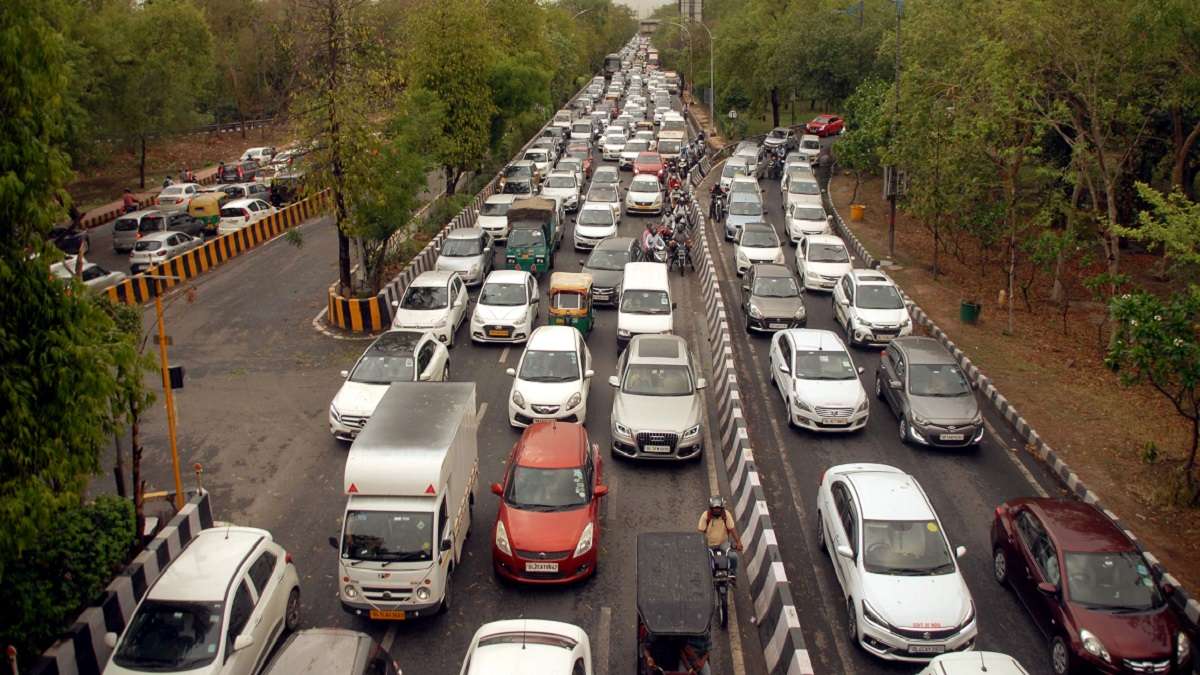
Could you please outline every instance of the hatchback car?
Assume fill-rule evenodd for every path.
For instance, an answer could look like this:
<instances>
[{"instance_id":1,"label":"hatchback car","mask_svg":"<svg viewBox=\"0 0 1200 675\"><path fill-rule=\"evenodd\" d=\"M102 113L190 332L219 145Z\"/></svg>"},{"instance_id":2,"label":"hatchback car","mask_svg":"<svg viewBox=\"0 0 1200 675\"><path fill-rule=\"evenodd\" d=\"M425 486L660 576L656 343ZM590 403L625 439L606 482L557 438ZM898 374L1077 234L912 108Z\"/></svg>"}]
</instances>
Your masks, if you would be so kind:
<instances>
[{"instance_id":1,"label":"hatchback car","mask_svg":"<svg viewBox=\"0 0 1200 675\"><path fill-rule=\"evenodd\" d=\"M473 309L470 326L471 340L478 342L497 342L514 343L523 342L529 337L538 318L540 300L537 282L529 272L521 270L497 270L490 273L483 283L478 300Z\"/></svg>"},{"instance_id":2,"label":"hatchback car","mask_svg":"<svg viewBox=\"0 0 1200 675\"><path fill-rule=\"evenodd\" d=\"M849 272L836 284L833 293L834 318L844 329L846 342L850 345L883 343L912 333L912 322L904 301L893 281L883 272L873 269L857 269Z\"/></svg>"},{"instance_id":3,"label":"hatchback car","mask_svg":"<svg viewBox=\"0 0 1200 675\"><path fill-rule=\"evenodd\" d=\"M329 628L312 628L293 633L283 644L263 671L261 675L400 675L399 666L372 637L364 633L345 629Z\"/></svg>"},{"instance_id":4,"label":"hatchback car","mask_svg":"<svg viewBox=\"0 0 1200 675\"><path fill-rule=\"evenodd\" d=\"M663 197L662 186L656 177L642 174L634 177L627 191L624 202L626 213L647 214L659 215L663 212Z\"/></svg>"},{"instance_id":5,"label":"hatchback car","mask_svg":"<svg viewBox=\"0 0 1200 675\"><path fill-rule=\"evenodd\" d=\"M221 216L218 227L218 234L223 235L238 231L270 216L276 212L276 208L261 199L242 199L230 201L221 207Z\"/></svg>"},{"instance_id":6,"label":"hatchback car","mask_svg":"<svg viewBox=\"0 0 1200 675\"><path fill-rule=\"evenodd\" d=\"M927 337L910 336L896 339L883 351L875 380L875 395L887 403L898 419L900 439L904 442L937 447L961 447L977 445L982 441L985 429L981 412L971 386L951 354L937 340Z\"/></svg>"},{"instance_id":7,"label":"hatchback car","mask_svg":"<svg viewBox=\"0 0 1200 675\"><path fill-rule=\"evenodd\" d=\"M591 177L595 168L590 145L583 142L572 142L568 146L564 157L578 160L581 164L581 169L585 180Z\"/></svg>"},{"instance_id":8,"label":"hatchback car","mask_svg":"<svg viewBox=\"0 0 1200 675\"><path fill-rule=\"evenodd\" d=\"M822 137L840 134L844 128L844 121L841 117L834 115L824 114L818 116L806 124L806 131L811 134Z\"/></svg>"},{"instance_id":9,"label":"hatchback car","mask_svg":"<svg viewBox=\"0 0 1200 675\"><path fill-rule=\"evenodd\" d=\"M1117 525L1093 506L1071 499L1019 498L1000 505L995 511L991 532L994 578L1013 591L1049 642L1050 667L1058 675L1080 671L1107 673L1190 673L1191 643L1165 598L1170 591L1135 544Z\"/></svg>"},{"instance_id":10,"label":"hatchback car","mask_svg":"<svg viewBox=\"0 0 1200 675\"><path fill-rule=\"evenodd\" d=\"M447 348L432 333L412 330L391 330L383 333L369 345L350 370L340 372L344 381L331 403L329 411L330 433L340 440L353 440L373 413L379 402L391 385L396 382L431 381L448 381L450 373L450 361Z\"/></svg>"},{"instance_id":11,"label":"hatchback car","mask_svg":"<svg viewBox=\"0 0 1200 675\"><path fill-rule=\"evenodd\" d=\"M582 628L566 623L533 619L495 621L484 625L475 633L463 663L460 675L494 675L498 673L536 673L540 675L593 675L589 638Z\"/></svg>"},{"instance_id":12,"label":"hatchback car","mask_svg":"<svg viewBox=\"0 0 1200 675\"><path fill-rule=\"evenodd\" d=\"M869 402L859 377L863 369L855 365L846 347L832 331L810 329L789 329L774 333L769 353L770 376L784 403L789 425L822 432L848 432L862 429L868 421Z\"/></svg>"},{"instance_id":13,"label":"hatchback car","mask_svg":"<svg viewBox=\"0 0 1200 675\"><path fill-rule=\"evenodd\" d=\"M511 426L521 428L539 420L555 420L585 423L590 385L593 374L590 351L580 331L570 326L556 325L537 327L531 335L516 368L507 368L507 374L514 378L508 402L508 415Z\"/></svg>"},{"instance_id":14,"label":"hatchback car","mask_svg":"<svg viewBox=\"0 0 1200 675\"><path fill-rule=\"evenodd\" d=\"M843 593L852 640L867 652L883 659L921 663L943 653L972 650L977 634L976 609L956 560L966 554L965 546L953 550L932 505L915 478L892 466L865 463L838 465L824 471L817 497L817 536L819 549L827 552Z\"/></svg>"},{"instance_id":15,"label":"hatchback car","mask_svg":"<svg viewBox=\"0 0 1200 675\"><path fill-rule=\"evenodd\" d=\"M161 213L155 209L144 209L121 215L113 222L112 237L113 251L117 253L125 253L131 251L140 235L141 220L153 214Z\"/></svg>"},{"instance_id":16,"label":"hatchback car","mask_svg":"<svg viewBox=\"0 0 1200 675\"><path fill-rule=\"evenodd\" d=\"M531 147L523 154L523 159L532 162L543 177L548 174L553 161L552 156L552 152L549 148L541 147Z\"/></svg>"},{"instance_id":17,"label":"hatchback car","mask_svg":"<svg viewBox=\"0 0 1200 675\"><path fill-rule=\"evenodd\" d=\"M600 500L608 491L601 481L601 459L597 447L591 443L582 424L538 421L527 427L512 450L502 483L492 483L491 491L501 498L494 527L492 554L494 571L501 579L534 584L563 584L579 581L593 575L597 569L600 534Z\"/></svg>"},{"instance_id":18,"label":"hatchback car","mask_svg":"<svg viewBox=\"0 0 1200 675\"><path fill-rule=\"evenodd\" d=\"M814 167L819 165L822 152L820 138L815 135L810 134L806 134L801 137L799 145L799 151L800 155L806 158L809 162Z\"/></svg>"},{"instance_id":19,"label":"hatchback car","mask_svg":"<svg viewBox=\"0 0 1200 675\"><path fill-rule=\"evenodd\" d=\"M481 206L477 222L478 226L491 236L493 241L502 242L507 240L509 229L507 214L517 196L512 194L493 194L488 197Z\"/></svg>"},{"instance_id":20,"label":"hatchback car","mask_svg":"<svg viewBox=\"0 0 1200 675\"><path fill-rule=\"evenodd\" d=\"M400 301L393 303L395 311L392 321L392 329L411 329L433 332L441 342L453 348L455 332L467 316L468 292L464 283L458 273L445 271L428 271L417 276L406 289Z\"/></svg>"},{"instance_id":21,"label":"hatchback car","mask_svg":"<svg viewBox=\"0 0 1200 675\"><path fill-rule=\"evenodd\" d=\"M764 204L761 193L749 191L737 191L731 190L727 197L727 203L724 227L725 240L734 241L738 239L738 234L744 225L755 223L762 223L766 221Z\"/></svg>"},{"instance_id":22,"label":"hatchback car","mask_svg":"<svg viewBox=\"0 0 1200 675\"><path fill-rule=\"evenodd\" d=\"M703 404L698 393L706 385L683 337L669 335L635 335L619 358L616 375L609 377L609 384L615 388L610 424L613 456L651 460L682 460L699 458L703 448Z\"/></svg>"},{"instance_id":23,"label":"hatchback car","mask_svg":"<svg viewBox=\"0 0 1200 675\"><path fill-rule=\"evenodd\" d=\"M622 131L615 132L611 131L607 131L601 143L602 159L609 161L619 161L627 139L626 134Z\"/></svg>"},{"instance_id":24,"label":"hatchback car","mask_svg":"<svg viewBox=\"0 0 1200 675\"><path fill-rule=\"evenodd\" d=\"M719 182L722 189L729 190L735 177L740 176L753 176L750 163L746 158L740 157L730 157L723 165Z\"/></svg>"},{"instance_id":25,"label":"hatchback car","mask_svg":"<svg viewBox=\"0 0 1200 675\"><path fill-rule=\"evenodd\" d=\"M253 147L248 149L241 155L240 160L245 161L251 160L262 164L269 163L276 154L275 147Z\"/></svg>"},{"instance_id":26,"label":"hatchback car","mask_svg":"<svg viewBox=\"0 0 1200 675\"><path fill-rule=\"evenodd\" d=\"M800 204L821 206L821 190L816 178L793 173L786 182L781 182L781 190L784 201L783 207L785 211L792 205Z\"/></svg>"},{"instance_id":27,"label":"hatchback car","mask_svg":"<svg viewBox=\"0 0 1200 675\"><path fill-rule=\"evenodd\" d=\"M650 152L651 148L651 143L647 140L632 138L626 142L622 149L618 166L622 169L633 170L639 155Z\"/></svg>"},{"instance_id":28,"label":"hatchback car","mask_svg":"<svg viewBox=\"0 0 1200 675\"><path fill-rule=\"evenodd\" d=\"M806 237L801 241L796 251L796 269L805 288L809 290L817 290L832 291L843 276L852 270L852 265L848 251L844 243L839 237L831 235L815 235Z\"/></svg>"},{"instance_id":29,"label":"hatchback car","mask_svg":"<svg viewBox=\"0 0 1200 675\"><path fill-rule=\"evenodd\" d=\"M556 171L549 174L543 187L541 194L544 198L550 198L555 199L561 203L566 211L573 212L579 209L581 202L581 185L577 174L573 171Z\"/></svg>"},{"instance_id":30,"label":"hatchback car","mask_svg":"<svg viewBox=\"0 0 1200 675\"><path fill-rule=\"evenodd\" d=\"M453 229L447 232L435 264L435 270L457 272L468 286L479 285L494 266L494 246L490 235L478 227Z\"/></svg>"},{"instance_id":31,"label":"hatchback car","mask_svg":"<svg viewBox=\"0 0 1200 675\"><path fill-rule=\"evenodd\" d=\"M505 188L510 181L516 181L536 188L540 183L543 174L533 162L526 160L518 160L506 165L500 178L499 185L502 192L513 193Z\"/></svg>"},{"instance_id":32,"label":"hatchback car","mask_svg":"<svg viewBox=\"0 0 1200 675\"><path fill-rule=\"evenodd\" d=\"M645 174L652 175L662 181L665 175L665 165L662 156L656 152L643 152L639 153L633 164L633 170L635 174Z\"/></svg>"},{"instance_id":33,"label":"hatchback car","mask_svg":"<svg viewBox=\"0 0 1200 675\"><path fill-rule=\"evenodd\" d=\"M564 156L556 165L555 171L567 171L571 172L575 175L577 183L582 191L586 179L584 165L584 160L578 157L570 156Z\"/></svg>"},{"instance_id":34,"label":"hatchback car","mask_svg":"<svg viewBox=\"0 0 1200 675\"><path fill-rule=\"evenodd\" d=\"M771 225L763 223L748 223L739 232L734 250L736 273L739 277L746 273L753 265L765 263L779 265L785 265L785 258L782 245L774 229Z\"/></svg>"},{"instance_id":35,"label":"hatchback car","mask_svg":"<svg viewBox=\"0 0 1200 675\"><path fill-rule=\"evenodd\" d=\"M619 220L608 204L595 202L588 202L580 211L576 221L573 233L574 246L576 250L584 250L593 248L603 240L617 234Z\"/></svg>"},{"instance_id":36,"label":"hatchback car","mask_svg":"<svg viewBox=\"0 0 1200 675\"><path fill-rule=\"evenodd\" d=\"M249 527L223 526L202 530L165 569L140 601L119 640L116 633L105 634L105 642L115 649L104 675L121 675L186 671L193 674L251 675L259 670L281 634L296 630L300 621L300 593L298 576L290 554L275 542L268 531Z\"/></svg>"},{"instance_id":37,"label":"hatchback car","mask_svg":"<svg viewBox=\"0 0 1200 675\"><path fill-rule=\"evenodd\" d=\"M807 320L806 310L802 297L802 291L791 271L781 264L762 264L751 267L747 273L742 286L742 309L745 316L745 327L747 332L758 331L772 331L790 328L805 327Z\"/></svg>"},{"instance_id":38,"label":"hatchback car","mask_svg":"<svg viewBox=\"0 0 1200 675\"><path fill-rule=\"evenodd\" d=\"M596 168L593 174L591 182L591 187L593 188L599 185L611 185L619 187L621 181L618 168L610 165L603 165Z\"/></svg>"},{"instance_id":39,"label":"hatchback car","mask_svg":"<svg viewBox=\"0 0 1200 675\"><path fill-rule=\"evenodd\" d=\"M85 258L79 271L79 280L88 288L99 291L124 281L128 277L125 273L118 271L110 271L98 264L89 262ZM66 281L71 279L76 275L77 261L77 256L68 256L65 260L52 264L49 269L52 275L57 278Z\"/></svg>"},{"instance_id":40,"label":"hatchback car","mask_svg":"<svg viewBox=\"0 0 1200 675\"><path fill-rule=\"evenodd\" d=\"M801 240L811 235L832 234L832 217L827 214L823 206L818 203L794 203L787 208L786 225L789 239L794 245L798 245Z\"/></svg>"},{"instance_id":41,"label":"hatchback car","mask_svg":"<svg viewBox=\"0 0 1200 675\"><path fill-rule=\"evenodd\" d=\"M176 183L165 188L160 192L156 200L158 211L175 211L186 210L188 202L201 190L200 186L195 183Z\"/></svg>"},{"instance_id":42,"label":"hatchback car","mask_svg":"<svg viewBox=\"0 0 1200 675\"><path fill-rule=\"evenodd\" d=\"M597 243L582 266L582 272L591 275L593 279L592 294L593 303L597 304L616 305L621 295L625 264L639 261L641 249L636 239L629 237L609 237Z\"/></svg>"},{"instance_id":43,"label":"hatchback car","mask_svg":"<svg viewBox=\"0 0 1200 675\"><path fill-rule=\"evenodd\" d=\"M162 263L169 259L204 245L203 239L179 232L154 232L141 237L135 244L129 258L131 271L136 274L148 268Z\"/></svg>"}]
</instances>

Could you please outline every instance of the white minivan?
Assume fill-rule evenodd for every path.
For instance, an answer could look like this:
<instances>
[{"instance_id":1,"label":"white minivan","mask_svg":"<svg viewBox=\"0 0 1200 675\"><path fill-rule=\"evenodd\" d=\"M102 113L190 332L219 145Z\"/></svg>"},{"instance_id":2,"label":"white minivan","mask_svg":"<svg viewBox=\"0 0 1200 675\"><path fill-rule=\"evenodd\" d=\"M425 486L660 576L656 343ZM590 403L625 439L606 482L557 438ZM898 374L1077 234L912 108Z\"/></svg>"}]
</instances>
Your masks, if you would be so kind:
<instances>
[{"instance_id":1,"label":"white minivan","mask_svg":"<svg viewBox=\"0 0 1200 675\"><path fill-rule=\"evenodd\" d=\"M673 310L675 306L670 293L667 265L655 262L631 262L625 264L623 286L619 303L617 339L618 351L623 350L633 336L640 334L669 334L673 332Z\"/></svg>"}]
</instances>

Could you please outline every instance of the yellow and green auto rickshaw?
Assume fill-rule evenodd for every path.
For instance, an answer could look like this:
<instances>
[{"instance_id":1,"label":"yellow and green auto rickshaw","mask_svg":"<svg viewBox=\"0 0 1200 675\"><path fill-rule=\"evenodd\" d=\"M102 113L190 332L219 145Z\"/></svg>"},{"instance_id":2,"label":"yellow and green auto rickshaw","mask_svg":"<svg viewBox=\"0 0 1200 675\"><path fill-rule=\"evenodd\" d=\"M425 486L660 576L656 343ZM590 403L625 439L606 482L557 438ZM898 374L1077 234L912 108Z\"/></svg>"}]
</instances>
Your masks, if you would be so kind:
<instances>
[{"instance_id":1,"label":"yellow and green auto rickshaw","mask_svg":"<svg viewBox=\"0 0 1200 675\"><path fill-rule=\"evenodd\" d=\"M230 198L222 191L200 192L190 200L187 210L188 214L204 223L204 234L213 236L217 234L221 213L221 208Z\"/></svg>"},{"instance_id":2,"label":"yellow and green auto rickshaw","mask_svg":"<svg viewBox=\"0 0 1200 675\"><path fill-rule=\"evenodd\" d=\"M549 290L549 324L575 326L585 337L590 333L594 322L591 294L593 280L591 275L582 273L556 272L551 275Z\"/></svg>"}]
</instances>

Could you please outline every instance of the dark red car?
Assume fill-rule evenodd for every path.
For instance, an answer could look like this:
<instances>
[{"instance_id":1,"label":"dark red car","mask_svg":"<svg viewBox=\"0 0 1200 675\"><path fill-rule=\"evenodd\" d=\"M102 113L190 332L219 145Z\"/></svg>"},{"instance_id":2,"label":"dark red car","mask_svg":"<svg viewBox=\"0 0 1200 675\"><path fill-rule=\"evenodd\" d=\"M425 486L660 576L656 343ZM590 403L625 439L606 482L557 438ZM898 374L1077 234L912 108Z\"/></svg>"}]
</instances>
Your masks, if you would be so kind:
<instances>
[{"instance_id":1,"label":"dark red car","mask_svg":"<svg viewBox=\"0 0 1200 675\"><path fill-rule=\"evenodd\" d=\"M641 152L637 156L633 164L633 171L635 176L641 174L648 174L655 175L661 182L665 173L665 164L660 154L656 152Z\"/></svg>"},{"instance_id":2,"label":"dark red car","mask_svg":"<svg viewBox=\"0 0 1200 675\"><path fill-rule=\"evenodd\" d=\"M996 508L992 529L993 571L997 581L1011 588L1049 641L1050 666L1057 675L1081 671L1108 673L1190 673L1190 644L1165 596L1173 591L1159 580L1135 545L1110 519L1094 507L1075 500L1024 498L1007 502Z\"/></svg>"},{"instance_id":3,"label":"dark red car","mask_svg":"<svg viewBox=\"0 0 1200 675\"><path fill-rule=\"evenodd\" d=\"M822 137L834 135L841 133L844 127L844 121L841 117L827 114L823 114L818 116L806 124L806 132Z\"/></svg>"},{"instance_id":4,"label":"dark red car","mask_svg":"<svg viewBox=\"0 0 1200 675\"><path fill-rule=\"evenodd\" d=\"M586 143L574 142L568 145L566 156L582 159L585 179L590 179L593 168L593 160L590 146Z\"/></svg>"},{"instance_id":5,"label":"dark red car","mask_svg":"<svg viewBox=\"0 0 1200 675\"><path fill-rule=\"evenodd\" d=\"M592 445L582 424L561 422L535 422L525 430L510 456L504 483L492 483L491 490L501 498L493 534L492 552L495 574L506 580L537 584L561 584L574 582L595 574L600 533L599 502L609 489L601 483L601 458L597 446Z\"/></svg>"}]
</instances>

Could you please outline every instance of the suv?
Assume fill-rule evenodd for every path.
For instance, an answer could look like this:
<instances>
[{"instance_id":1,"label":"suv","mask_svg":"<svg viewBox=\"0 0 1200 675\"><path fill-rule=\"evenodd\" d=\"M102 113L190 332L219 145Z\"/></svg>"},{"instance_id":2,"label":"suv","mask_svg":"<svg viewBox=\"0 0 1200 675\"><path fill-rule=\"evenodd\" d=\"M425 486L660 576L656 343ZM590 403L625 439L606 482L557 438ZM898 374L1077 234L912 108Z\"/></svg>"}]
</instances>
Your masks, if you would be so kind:
<instances>
[{"instance_id":1,"label":"suv","mask_svg":"<svg viewBox=\"0 0 1200 675\"><path fill-rule=\"evenodd\" d=\"M954 358L937 340L929 337L911 336L896 339L883 351L875 379L875 395L887 403L899 419L899 435L904 442L941 447L960 447L978 445L984 434L983 418L971 387Z\"/></svg>"},{"instance_id":2,"label":"suv","mask_svg":"<svg viewBox=\"0 0 1200 675\"><path fill-rule=\"evenodd\" d=\"M614 456L655 460L698 459L703 449L703 405L697 392L706 386L706 380L700 376L683 337L661 334L635 335L619 358L616 375L609 378L609 384L616 388L611 416L612 451Z\"/></svg>"},{"instance_id":3,"label":"suv","mask_svg":"<svg viewBox=\"0 0 1200 675\"><path fill-rule=\"evenodd\" d=\"M796 141L795 135L791 129L786 127L778 127L771 130L765 138L763 144L766 148L771 149L782 147L789 151L795 145Z\"/></svg>"},{"instance_id":4,"label":"suv","mask_svg":"<svg viewBox=\"0 0 1200 675\"><path fill-rule=\"evenodd\" d=\"M263 529L222 525L201 531L163 572L138 605L119 640L116 633L106 633L104 642L114 649L112 659L103 672L107 675L126 675L184 670L196 674L248 674L257 671L283 633L296 630L300 621L300 593L297 572L290 555Z\"/></svg>"},{"instance_id":5,"label":"suv","mask_svg":"<svg viewBox=\"0 0 1200 675\"><path fill-rule=\"evenodd\" d=\"M893 281L882 272L872 269L854 269L843 276L833 289L834 318L845 329L845 340L848 345L885 343L896 337L910 335L912 331L912 322L903 299Z\"/></svg>"}]
</instances>

